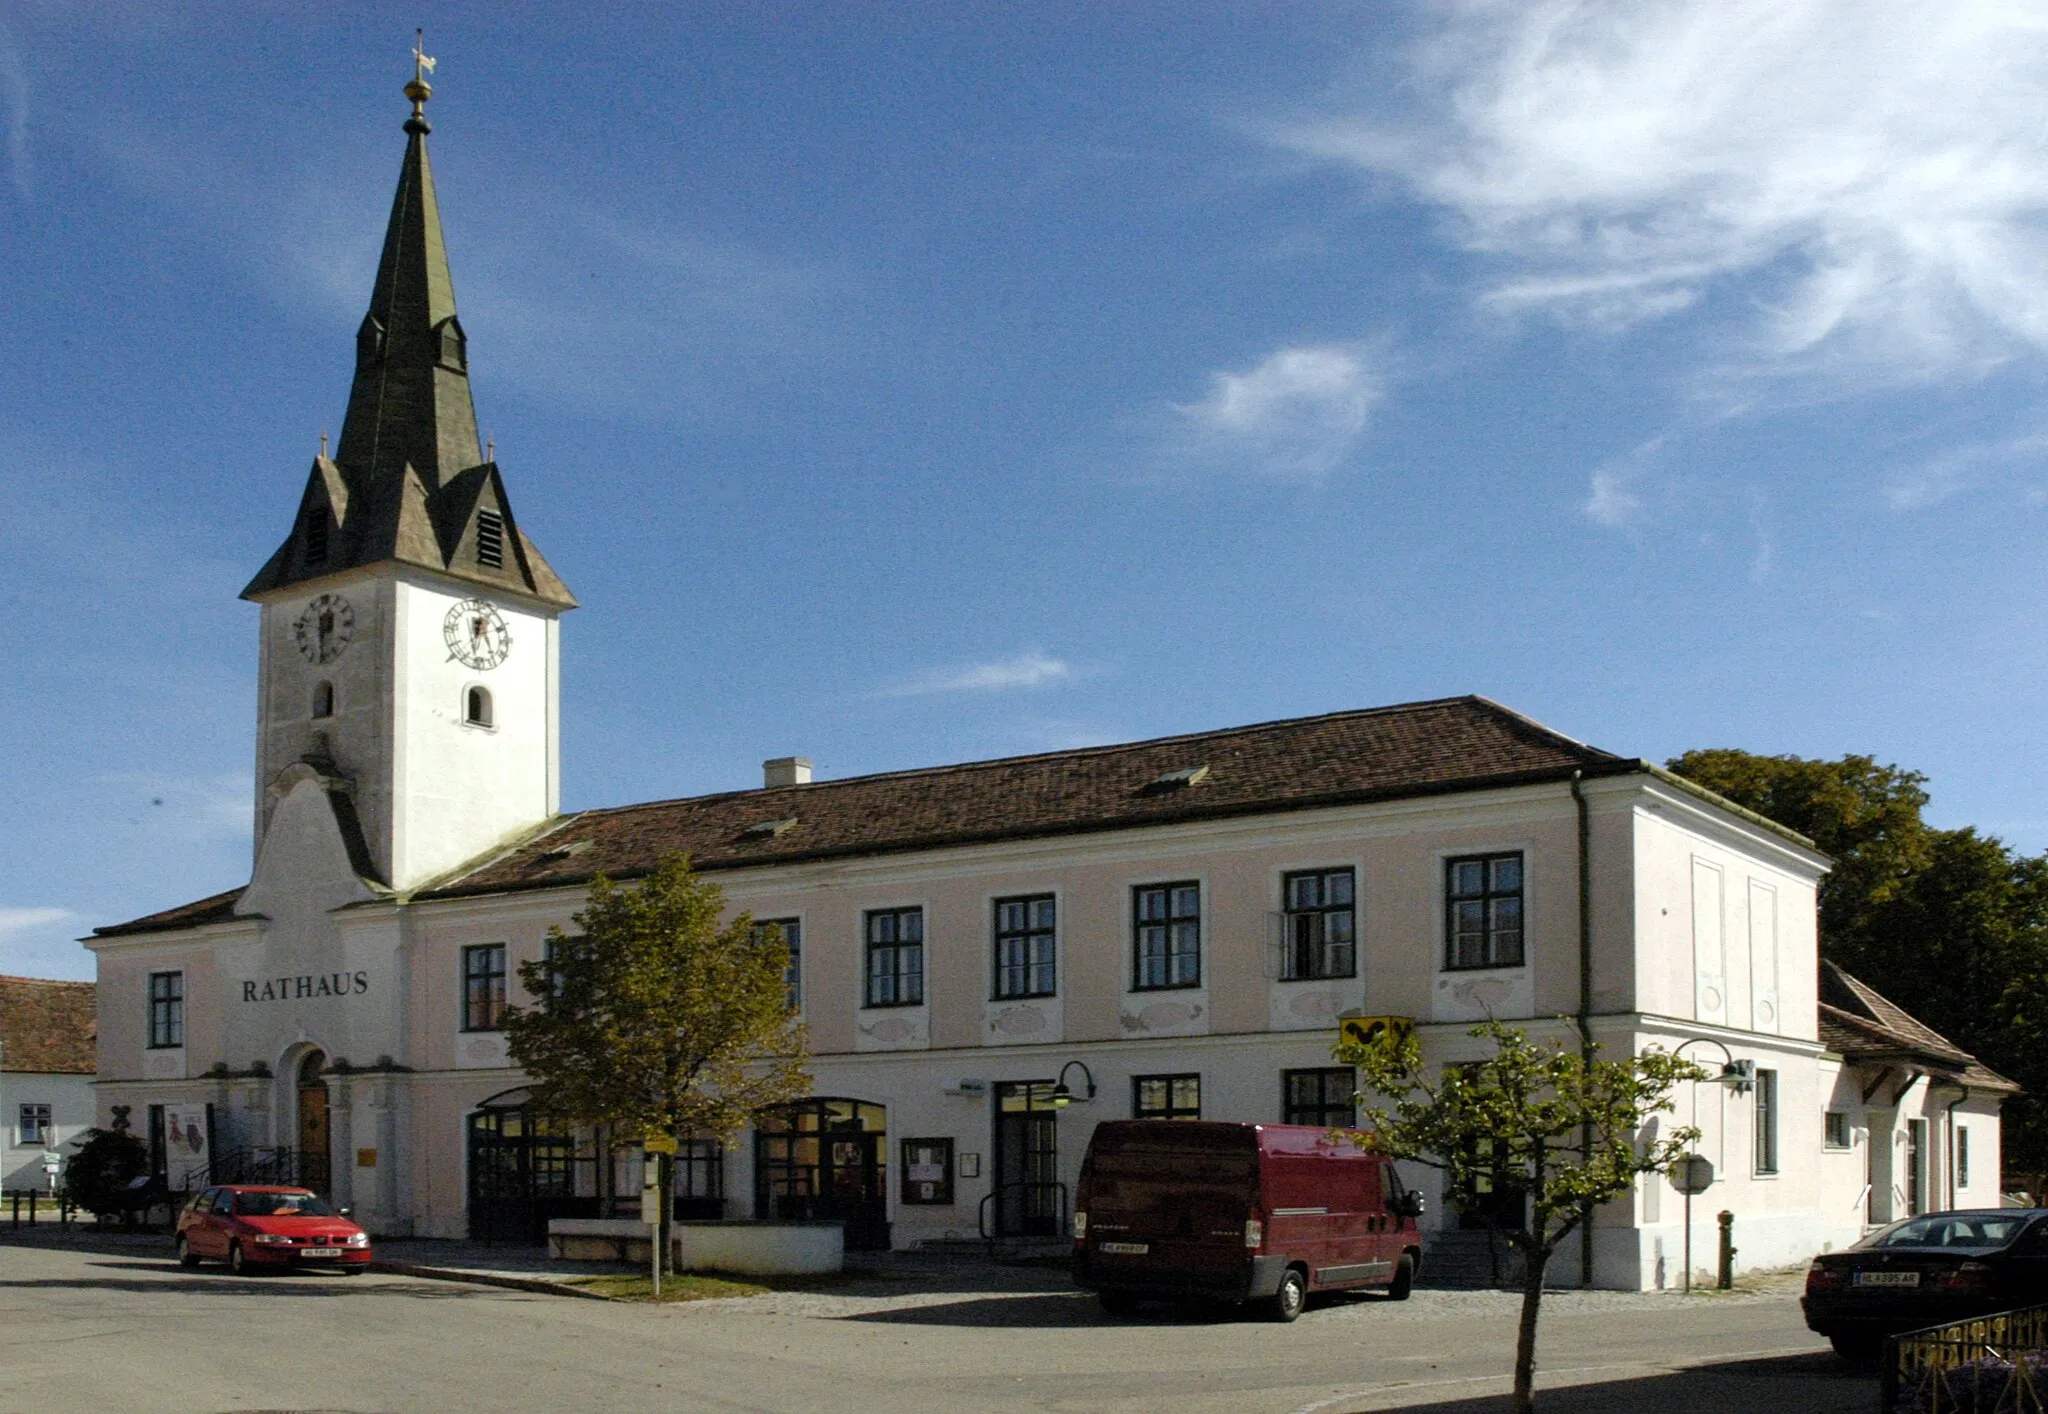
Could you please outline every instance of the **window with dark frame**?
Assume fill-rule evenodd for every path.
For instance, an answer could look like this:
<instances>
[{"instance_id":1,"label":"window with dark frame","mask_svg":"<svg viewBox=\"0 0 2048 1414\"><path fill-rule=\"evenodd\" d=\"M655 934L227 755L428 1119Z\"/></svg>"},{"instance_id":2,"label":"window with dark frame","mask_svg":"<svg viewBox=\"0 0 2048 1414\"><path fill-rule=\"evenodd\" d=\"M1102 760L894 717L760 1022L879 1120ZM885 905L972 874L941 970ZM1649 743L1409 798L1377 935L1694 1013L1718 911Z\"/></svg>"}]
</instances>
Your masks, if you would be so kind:
<instances>
[{"instance_id":1,"label":"window with dark frame","mask_svg":"<svg viewBox=\"0 0 2048 1414\"><path fill-rule=\"evenodd\" d=\"M1329 979L1356 976L1356 928L1355 871L1347 868L1287 873L1283 879L1285 933L1281 980Z\"/></svg>"},{"instance_id":2,"label":"window with dark frame","mask_svg":"<svg viewBox=\"0 0 2048 1414\"><path fill-rule=\"evenodd\" d=\"M1778 1170L1778 1071L1760 1069L1755 1072L1754 1101L1755 1144L1755 1171L1760 1174L1775 1174Z\"/></svg>"},{"instance_id":3,"label":"window with dark frame","mask_svg":"<svg viewBox=\"0 0 2048 1414\"><path fill-rule=\"evenodd\" d=\"M784 973L787 992L787 1005L792 1012L800 1010L803 1002L801 976L801 924L798 918L758 920L754 923L755 937L779 940L788 950L788 962Z\"/></svg>"},{"instance_id":4,"label":"window with dark frame","mask_svg":"<svg viewBox=\"0 0 2048 1414\"><path fill-rule=\"evenodd\" d=\"M1201 1079L1199 1073L1133 1077L1133 1117L1137 1119L1178 1120L1199 1120L1201 1116Z\"/></svg>"},{"instance_id":5,"label":"window with dark frame","mask_svg":"<svg viewBox=\"0 0 2048 1414\"><path fill-rule=\"evenodd\" d=\"M1516 967L1524 963L1523 856L1518 852L1448 859L1446 863L1446 969L1453 970Z\"/></svg>"},{"instance_id":6,"label":"window with dark frame","mask_svg":"<svg viewBox=\"0 0 2048 1414\"><path fill-rule=\"evenodd\" d=\"M994 997L998 1000L1050 996L1056 993L1056 901L1052 894L999 899L994 902Z\"/></svg>"},{"instance_id":7,"label":"window with dark frame","mask_svg":"<svg viewBox=\"0 0 2048 1414\"><path fill-rule=\"evenodd\" d=\"M1851 1147L1851 1132L1848 1113L1840 1111L1830 1111L1824 1113L1824 1149L1844 1150Z\"/></svg>"},{"instance_id":8,"label":"window with dark frame","mask_svg":"<svg viewBox=\"0 0 2048 1414\"><path fill-rule=\"evenodd\" d=\"M149 1013L149 1049L175 1048L184 1046L183 977L182 971L151 972L148 983Z\"/></svg>"},{"instance_id":9,"label":"window with dark frame","mask_svg":"<svg viewBox=\"0 0 2048 1414\"><path fill-rule=\"evenodd\" d=\"M496 1031L502 1029L507 1002L506 989L506 947L502 943L466 946L462 949L463 979L463 1031Z\"/></svg>"},{"instance_id":10,"label":"window with dark frame","mask_svg":"<svg viewBox=\"0 0 2048 1414\"><path fill-rule=\"evenodd\" d=\"M1356 1123L1355 1091L1357 1082L1352 1067L1326 1067L1283 1071L1283 1124L1352 1129Z\"/></svg>"},{"instance_id":11,"label":"window with dark frame","mask_svg":"<svg viewBox=\"0 0 2048 1414\"><path fill-rule=\"evenodd\" d=\"M922 907L867 911L865 918L865 1005L869 1007L911 1006L923 1003L923 951Z\"/></svg>"},{"instance_id":12,"label":"window with dark frame","mask_svg":"<svg viewBox=\"0 0 2048 1414\"><path fill-rule=\"evenodd\" d=\"M24 1103L19 1106L18 1143L24 1146L50 1143L52 1139L51 1128L52 1111L50 1105L41 1103Z\"/></svg>"},{"instance_id":13,"label":"window with dark frame","mask_svg":"<svg viewBox=\"0 0 2048 1414\"><path fill-rule=\"evenodd\" d=\"M504 520L502 514L496 510L485 509L478 512L476 546L476 557L478 565L489 568L501 568L503 564L504 540Z\"/></svg>"},{"instance_id":14,"label":"window with dark frame","mask_svg":"<svg viewBox=\"0 0 2048 1414\"><path fill-rule=\"evenodd\" d=\"M1201 892L1198 881L1165 884L1136 886L1133 890L1133 990L1150 990L1200 986Z\"/></svg>"},{"instance_id":15,"label":"window with dark frame","mask_svg":"<svg viewBox=\"0 0 2048 1414\"><path fill-rule=\"evenodd\" d=\"M465 693L464 721L468 725L489 728L494 726L491 693L481 686L470 686Z\"/></svg>"},{"instance_id":16,"label":"window with dark frame","mask_svg":"<svg viewBox=\"0 0 2048 1414\"><path fill-rule=\"evenodd\" d=\"M671 1185L674 1196L680 1200L722 1201L724 1197L724 1146L717 1138L681 1138L671 1162Z\"/></svg>"},{"instance_id":17,"label":"window with dark frame","mask_svg":"<svg viewBox=\"0 0 2048 1414\"><path fill-rule=\"evenodd\" d=\"M1957 1187L1968 1188L1970 1181L1969 1130L1965 1127L1957 1126L1955 1132Z\"/></svg>"}]
</instances>

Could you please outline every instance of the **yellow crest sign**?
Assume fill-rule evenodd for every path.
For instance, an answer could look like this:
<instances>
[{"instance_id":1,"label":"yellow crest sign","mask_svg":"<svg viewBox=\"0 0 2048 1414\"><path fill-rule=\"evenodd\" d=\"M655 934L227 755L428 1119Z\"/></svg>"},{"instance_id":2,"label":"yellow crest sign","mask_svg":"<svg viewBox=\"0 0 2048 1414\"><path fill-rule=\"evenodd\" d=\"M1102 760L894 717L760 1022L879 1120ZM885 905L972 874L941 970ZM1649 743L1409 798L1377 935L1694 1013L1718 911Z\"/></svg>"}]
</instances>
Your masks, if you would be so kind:
<instances>
[{"instance_id":1,"label":"yellow crest sign","mask_svg":"<svg viewBox=\"0 0 2048 1414\"><path fill-rule=\"evenodd\" d=\"M1347 1017L1340 1020L1340 1043L1357 1045L1363 1047L1399 1047L1413 1038L1416 1024L1412 1018L1397 1016L1375 1016L1371 1017Z\"/></svg>"}]
</instances>

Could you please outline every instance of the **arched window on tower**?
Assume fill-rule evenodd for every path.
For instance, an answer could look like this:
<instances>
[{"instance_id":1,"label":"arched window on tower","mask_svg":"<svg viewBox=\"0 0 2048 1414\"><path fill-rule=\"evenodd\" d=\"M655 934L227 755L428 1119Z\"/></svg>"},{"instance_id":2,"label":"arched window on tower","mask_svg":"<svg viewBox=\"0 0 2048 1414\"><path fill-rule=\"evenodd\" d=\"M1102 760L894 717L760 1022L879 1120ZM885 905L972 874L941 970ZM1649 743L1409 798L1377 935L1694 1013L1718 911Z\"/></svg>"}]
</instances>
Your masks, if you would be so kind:
<instances>
[{"instance_id":1,"label":"arched window on tower","mask_svg":"<svg viewBox=\"0 0 2048 1414\"><path fill-rule=\"evenodd\" d=\"M335 691L332 682L325 680L316 683L312 696L311 715L314 720L328 719L334 715Z\"/></svg>"},{"instance_id":2,"label":"arched window on tower","mask_svg":"<svg viewBox=\"0 0 2048 1414\"><path fill-rule=\"evenodd\" d=\"M487 689L480 686L473 686L466 689L464 705L464 722L468 725L488 728L493 726L493 709L491 695Z\"/></svg>"}]
</instances>

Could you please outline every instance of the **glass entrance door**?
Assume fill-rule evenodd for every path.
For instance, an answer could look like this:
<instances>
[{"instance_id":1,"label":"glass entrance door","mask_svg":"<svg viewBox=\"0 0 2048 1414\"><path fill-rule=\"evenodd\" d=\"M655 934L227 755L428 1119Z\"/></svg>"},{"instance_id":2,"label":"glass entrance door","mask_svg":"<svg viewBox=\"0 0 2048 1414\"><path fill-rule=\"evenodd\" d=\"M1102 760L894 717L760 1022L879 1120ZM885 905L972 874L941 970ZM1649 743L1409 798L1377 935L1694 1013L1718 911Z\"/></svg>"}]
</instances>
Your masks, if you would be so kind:
<instances>
[{"instance_id":1,"label":"glass entrance door","mask_svg":"<svg viewBox=\"0 0 2048 1414\"><path fill-rule=\"evenodd\" d=\"M1061 1236L1064 1205L1058 1181L1057 1118L1052 1081L1002 1082L996 1086L994 1143L996 1188L995 1215L997 1236Z\"/></svg>"},{"instance_id":2,"label":"glass entrance door","mask_svg":"<svg viewBox=\"0 0 2048 1414\"><path fill-rule=\"evenodd\" d=\"M756 1124L756 1217L785 1220L838 1219L844 1223L848 1250L888 1250L891 1230L887 1215L887 1144L884 1106L848 1099L826 1098L803 1101L761 1113Z\"/></svg>"}]
</instances>

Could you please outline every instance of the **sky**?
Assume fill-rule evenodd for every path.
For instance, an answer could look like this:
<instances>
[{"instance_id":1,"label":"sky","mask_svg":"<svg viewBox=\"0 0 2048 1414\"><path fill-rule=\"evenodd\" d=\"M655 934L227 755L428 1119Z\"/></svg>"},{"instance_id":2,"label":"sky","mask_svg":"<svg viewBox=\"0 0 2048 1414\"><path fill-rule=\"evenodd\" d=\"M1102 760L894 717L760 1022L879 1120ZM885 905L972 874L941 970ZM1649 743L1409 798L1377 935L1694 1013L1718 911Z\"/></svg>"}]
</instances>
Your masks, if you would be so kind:
<instances>
[{"instance_id":1,"label":"sky","mask_svg":"<svg viewBox=\"0 0 2048 1414\"><path fill-rule=\"evenodd\" d=\"M1133 739L1472 692L1609 750L1659 760L1701 746L1825 757L1860 751L1928 774L1933 819L2048 848L2043 547L2048 535L2048 18L2034 5L1973 0L1033 4L179 5L9 0L0 17L0 357L0 972L90 978L85 931L244 883L249 869L257 610L236 595L286 533L321 432L337 432L403 141L414 26L435 58L432 154L477 403L522 524L582 601L563 631L564 808L578 809L758 785L763 758L808 755L824 778Z\"/></svg>"}]
</instances>

